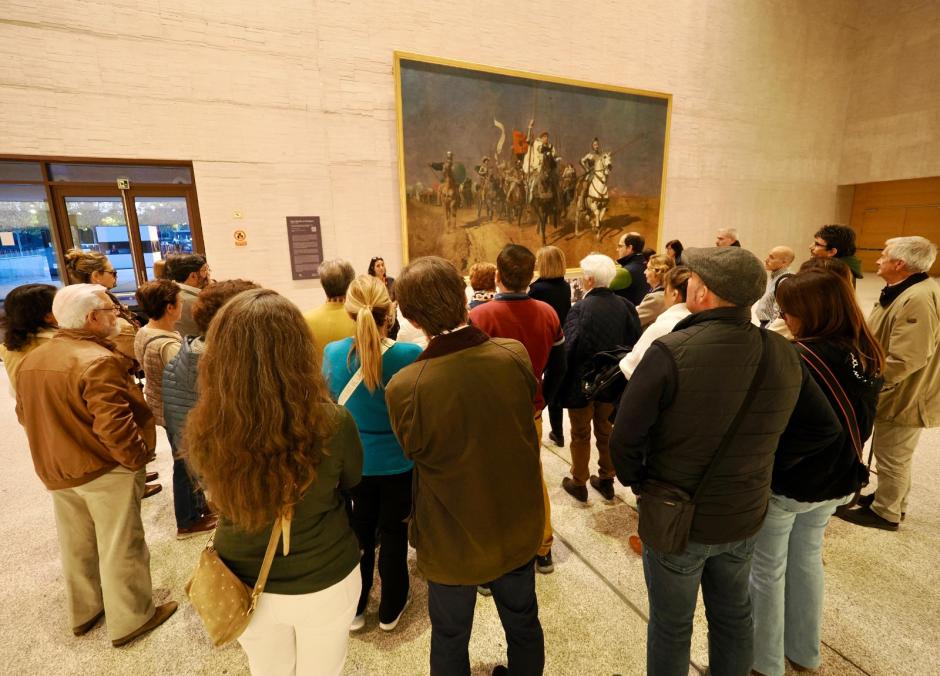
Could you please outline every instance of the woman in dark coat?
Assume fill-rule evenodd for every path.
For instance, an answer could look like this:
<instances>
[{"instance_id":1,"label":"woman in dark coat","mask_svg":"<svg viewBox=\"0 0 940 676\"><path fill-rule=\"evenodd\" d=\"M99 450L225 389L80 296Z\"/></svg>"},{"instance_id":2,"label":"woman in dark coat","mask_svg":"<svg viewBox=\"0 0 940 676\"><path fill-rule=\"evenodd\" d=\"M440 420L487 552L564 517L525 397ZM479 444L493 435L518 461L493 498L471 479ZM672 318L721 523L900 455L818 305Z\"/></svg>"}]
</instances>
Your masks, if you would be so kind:
<instances>
[{"instance_id":1,"label":"woman in dark coat","mask_svg":"<svg viewBox=\"0 0 940 676\"><path fill-rule=\"evenodd\" d=\"M539 249L536 254L536 270L539 277L530 285L528 295L532 298L549 304L555 311L563 328L571 305L571 287L565 278L566 260L564 252L556 246L546 246ZM565 446L563 423L563 407L558 400L547 403L550 426L549 439L559 447Z\"/></svg>"},{"instance_id":2,"label":"woman in dark coat","mask_svg":"<svg viewBox=\"0 0 940 676\"><path fill-rule=\"evenodd\" d=\"M830 518L839 506L847 504L868 481L868 469L862 461L862 446L871 435L884 364L882 349L868 328L848 281L830 271L813 269L782 280L775 294L782 316L795 339L796 348L843 424L843 434L828 448L792 466L774 465L772 492L767 514L754 549L750 582L755 632L753 672L769 676L783 675L786 659L799 671L816 669L820 663L820 633L822 616L824 577L822 558L823 537ZM778 459L787 455L779 451L801 444L797 434L784 433L778 448Z\"/></svg>"}]
</instances>

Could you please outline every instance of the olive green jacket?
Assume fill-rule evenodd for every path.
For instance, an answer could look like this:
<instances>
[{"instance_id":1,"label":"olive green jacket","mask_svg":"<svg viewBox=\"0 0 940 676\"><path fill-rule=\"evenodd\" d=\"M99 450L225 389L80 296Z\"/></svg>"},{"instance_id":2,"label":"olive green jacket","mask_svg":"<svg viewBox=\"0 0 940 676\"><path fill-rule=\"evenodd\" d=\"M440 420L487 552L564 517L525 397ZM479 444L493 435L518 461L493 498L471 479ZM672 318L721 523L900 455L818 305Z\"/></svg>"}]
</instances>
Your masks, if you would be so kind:
<instances>
[{"instance_id":1,"label":"olive green jacket","mask_svg":"<svg viewBox=\"0 0 940 676\"><path fill-rule=\"evenodd\" d=\"M385 389L391 425L407 457L414 461L413 500L409 537L416 550L418 570L430 581L454 586L488 583L532 560L540 546L545 519L539 449L533 415L536 381L525 347L516 340L492 338L473 326L434 338L418 360L396 373Z\"/></svg>"},{"instance_id":2,"label":"olive green jacket","mask_svg":"<svg viewBox=\"0 0 940 676\"><path fill-rule=\"evenodd\" d=\"M940 286L932 279L926 279L905 290L886 308L877 303L869 316L868 325L886 352L885 383L879 399L876 420L902 426L923 428L940 426L940 320Z\"/></svg>"}]
</instances>

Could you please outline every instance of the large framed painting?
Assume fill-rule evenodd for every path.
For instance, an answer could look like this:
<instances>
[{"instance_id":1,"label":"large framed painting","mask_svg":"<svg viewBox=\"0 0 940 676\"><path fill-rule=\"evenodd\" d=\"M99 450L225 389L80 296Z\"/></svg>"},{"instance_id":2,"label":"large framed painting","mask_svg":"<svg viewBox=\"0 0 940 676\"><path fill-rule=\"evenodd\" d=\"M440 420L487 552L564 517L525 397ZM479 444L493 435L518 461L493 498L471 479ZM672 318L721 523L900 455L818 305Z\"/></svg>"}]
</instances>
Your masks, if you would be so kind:
<instances>
[{"instance_id":1,"label":"large framed painting","mask_svg":"<svg viewBox=\"0 0 940 676\"><path fill-rule=\"evenodd\" d=\"M425 255L446 256L465 274L474 262L493 261L506 243L523 244L534 251L547 243L563 249L570 269L592 251L614 256L619 235L633 230L645 236L649 248L659 247L672 95L538 75L396 52L394 63L399 138L399 167L404 256L406 261Z\"/></svg>"}]
</instances>

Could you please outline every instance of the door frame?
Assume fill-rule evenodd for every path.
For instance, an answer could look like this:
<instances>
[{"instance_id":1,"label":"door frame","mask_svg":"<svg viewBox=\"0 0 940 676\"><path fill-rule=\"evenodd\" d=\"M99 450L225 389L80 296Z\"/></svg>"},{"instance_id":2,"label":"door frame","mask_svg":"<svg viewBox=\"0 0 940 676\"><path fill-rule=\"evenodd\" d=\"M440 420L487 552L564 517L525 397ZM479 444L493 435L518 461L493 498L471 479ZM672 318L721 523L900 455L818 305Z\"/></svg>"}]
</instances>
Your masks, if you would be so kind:
<instances>
[{"instance_id":1,"label":"door frame","mask_svg":"<svg viewBox=\"0 0 940 676\"><path fill-rule=\"evenodd\" d=\"M205 251L195 187L190 185L171 186L156 186L144 185L121 189L97 183L86 183L70 182L49 185L49 195L58 237L63 244L63 252L76 246L72 233L66 205L66 197L117 197L122 201L128 230L129 241L137 286L147 281L147 273L135 202L137 197L168 197L183 198L186 203L194 253Z\"/></svg>"}]
</instances>

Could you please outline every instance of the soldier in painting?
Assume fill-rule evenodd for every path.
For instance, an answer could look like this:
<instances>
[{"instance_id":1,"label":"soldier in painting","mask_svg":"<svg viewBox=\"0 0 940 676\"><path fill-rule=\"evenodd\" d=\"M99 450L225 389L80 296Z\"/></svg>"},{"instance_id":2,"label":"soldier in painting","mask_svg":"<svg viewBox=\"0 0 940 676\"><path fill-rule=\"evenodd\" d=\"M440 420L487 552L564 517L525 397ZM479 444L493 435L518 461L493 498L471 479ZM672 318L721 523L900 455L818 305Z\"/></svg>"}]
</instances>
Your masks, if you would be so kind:
<instances>
[{"instance_id":1,"label":"soldier in painting","mask_svg":"<svg viewBox=\"0 0 940 676\"><path fill-rule=\"evenodd\" d=\"M593 171L597 162L601 157L601 150L599 140L596 136L592 141L591 150L581 158L580 163L585 172L578 189L578 211L584 209L584 202L590 183L590 175Z\"/></svg>"}]
</instances>

